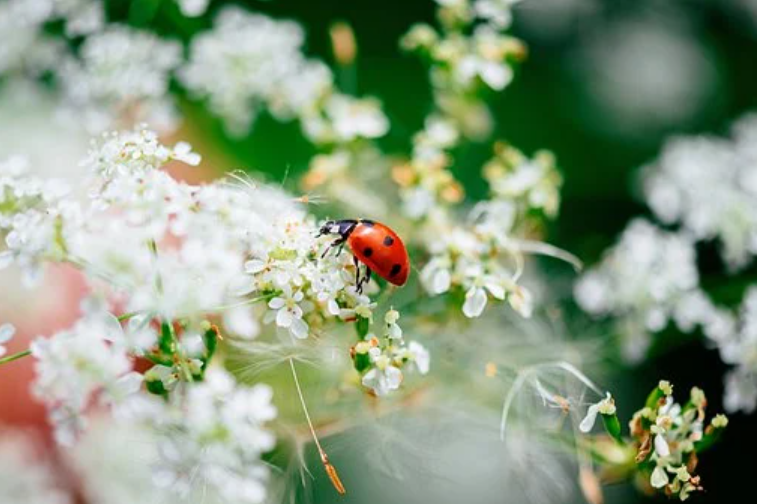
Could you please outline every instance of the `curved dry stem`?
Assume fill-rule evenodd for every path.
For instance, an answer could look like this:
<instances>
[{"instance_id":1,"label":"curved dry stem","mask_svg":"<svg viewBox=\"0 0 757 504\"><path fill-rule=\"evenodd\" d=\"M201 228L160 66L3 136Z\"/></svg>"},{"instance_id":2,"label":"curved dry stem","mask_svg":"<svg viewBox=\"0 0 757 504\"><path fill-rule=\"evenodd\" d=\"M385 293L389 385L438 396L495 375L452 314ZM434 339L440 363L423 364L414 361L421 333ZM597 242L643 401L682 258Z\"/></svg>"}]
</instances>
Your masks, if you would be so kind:
<instances>
[{"instance_id":1,"label":"curved dry stem","mask_svg":"<svg viewBox=\"0 0 757 504\"><path fill-rule=\"evenodd\" d=\"M576 272L580 272L583 268L583 262L576 256L564 250L549 244L542 242L529 240L515 239L509 240L518 251L552 257L566 262L572 266Z\"/></svg>"}]
</instances>

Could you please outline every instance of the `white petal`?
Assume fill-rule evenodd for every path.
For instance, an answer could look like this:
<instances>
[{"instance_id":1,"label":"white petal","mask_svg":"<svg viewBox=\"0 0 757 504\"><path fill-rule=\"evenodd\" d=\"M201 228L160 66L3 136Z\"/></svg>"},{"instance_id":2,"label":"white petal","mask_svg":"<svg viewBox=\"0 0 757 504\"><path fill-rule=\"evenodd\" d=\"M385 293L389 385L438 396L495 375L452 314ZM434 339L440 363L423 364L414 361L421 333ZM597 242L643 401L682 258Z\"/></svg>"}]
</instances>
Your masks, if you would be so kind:
<instances>
[{"instance_id":1,"label":"white petal","mask_svg":"<svg viewBox=\"0 0 757 504\"><path fill-rule=\"evenodd\" d=\"M287 328L291 326L294 319L292 313L288 310L284 309L280 309L277 313L276 318L276 322L279 327Z\"/></svg>"},{"instance_id":2,"label":"white petal","mask_svg":"<svg viewBox=\"0 0 757 504\"><path fill-rule=\"evenodd\" d=\"M381 395L378 390L379 380L379 372L375 367L366 373L363 377L361 381L362 385L375 391L377 395Z\"/></svg>"},{"instance_id":3,"label":"white petal","mask_svg":"<svg viewBox=\"0 0 757 504\"><path fill-rule=\"evenodd\" d=\"M279 297L275 297L269 301L268 306L272 309L277 310L283 308L286 303L286 302L283 298Z\"/></svg>"},{"instance_id":4,"label":"white petal","mask_svg":"<svg viewBox=\"0 0 757 504\"><path fill-rule=\"evenodd\" d=\"M0 270L4 269L10 266L10 265L13 261L13 253L10 251L2 251L4 252L0 252Z\"/></svg>"},{"instance_id":5,"label":"white petal","mask_svg":"<svg viewBox=\"0 0 757 504\"><path fill-rule=\"evenodd\" d=\"M399 368L392 366L388 366L384 372L386 379L386 388L389 390L395 390L399 388L402 382L403 377L402 373Z\"/></svg>"},{"instance_id":6,"label":"white petal","mask_svg":"<svg viewBox=\"0 0 757 504\"><path fill-rule=\"evenodd\" d=\"M296 337L300 339L304 339L308 337L309 332L309 328L306 322L299 318L295 318L291 323L290 332Z\"/></svg>"},{"instance_id":7,"label":"white petal","mask_svg":"<svg viewBox=\"0 0 757 504\"><path fill-rule=\"evenodd\" d=\"M4 343L8 341L12 338L15 333L15 327L8 323L4 323L0 328L0 344Z\"/></svg>"},{"instance_id":8,"label":"white petal","mask_svg":"<svg viewBox=\"0 0 757 504\"><path fill-rule=\"evenodd\" d=\"M439 269L434 273L431 284L431 294L441 294L448 291L450 287L451 283L451 277L450 273L448 269Z\"/></svg>"},{"instance_id":9,"label":"white petal","mask_svg":"<svg viewBox=\"0 0 757 504\"><path fill-rule=\"evenodd\" d=\"M140 390L143 379L143 375L137 372L130 372L118 379L116 383L116 387L121 394L128 395L135 393Z\"/></svg>"},{"instance_id":10,"label":"white petal","mask_svg":"<svg viewBox=\"0 0 757 504\"><path fill-rule=\"evenodd\" d=\"M472 287L466 294L466 298L462 310L465 315L469 318L474 318L480 316L484 309L487 303L487 296L484 290L479 287Z\"/></svg>"},{"instance_id":11,"label":"white petal","mask_svg":"<svg viewBox=\"0 0 757 504\"><path fill-rule=\"evenodd\" d=\"M391 324L389 327L388 336L390 339L394 339L397 340L402 339L403 335L403 332L401 328L398 324Z\"/></svg>"},{"instance_id":12,"label":"white petal","mask_svg":"<svg viewBox=\"0 0 757 504\"><path fill-rule=\"evenodd\" d=\"M510 304L513 309L525 318L530 318L533 311L533 300L529 291L519 286L518 285L517 289L511 292L508 298Z\"/></svg>"},{"instance_id":13,"label":"white petal","mask_svg":"<svg viewBox=\"0 0 757 504\"><path fill-rule=\"evenodd\" d=\"M427 374L430 368L430 355L427 349L422 345L412 340L408 345L408 349L413 356L414 361L419 372L424 375Z\"/></svg>"},{"instance_id":14,"label":"white petal","mask_svg":"<svg viewBox=\"0 0 757 504\"><path fill-rule=\"evenodd\" d=\"M511 81L513 77L513 72L508 66L498 63L483 63L479 70L479 74L484 82L493 89L498 91L504 89Z\"/></svg>"},{"instance_id":15,"label":"white petal","mask_svg":"<svg viewBox=\"0 0 757 504\"><path fill-rule=\"evenodd\" d=\"M257 273L263 270L266 266L266 262L258 259L254 259L246 262L244 266L246 272L251 273Z\"/></svg>"},{"instance_id":16,"label":"white petal","mask_svg":"<svg viewBox=\"0 0 757 504\"><path fill-rule=\"evenodd\" d=\"M655 488L661 488L669 483L669 478L666 472L663 467L657 466L652 473L650 483Z\"/></svg>"},{"instance_id":17,"label":"white petal","mask_svg":"<svg viewBox=\"0 0 757 504\"><path fill-rule=\"evenodd\" d=\"M495 298L499 300L504 300L506 295L505 288L500 284L494 281L487 281L485 285L490 294Z\"/></svg>"},{"instance_id":18,"label":"white petal","mask_svg":"<svg viewBox=\"0 0 757 504\"><path fill-rule=\"evenodd\" d=\"M586 415L579 425L580 432L586 433L590 432L595 424L599 408L599 404L594 404L589 407Z\"/></svg>"},{"instance_id":19,"label":"white petal","mask_svg":"<svg viewBox=\"0 0 757 504\"><path fill-rule=\"evenodd\" d=\"M655 450L658 456L662 457L666 457L670 455L670 450L668 444L663 435L659 434L655 436L654 442Z\"/></svg>"},{"instance_id":20,"label":"white petal","mask_svg":"<svg viewBox=\"0 0 757 504\"><path fill-rule=\"evenodd\" d=\"M340 309L335 299L330 299L328 303L328 311L331 315L338 316L340 313Z\"/></svg>"},{"instance_id":21,"label":"white petal","mask_svg":"<svg viewBox=\"0 0 757 504\"><path fill-rule=\"evenodd\" d=\"M252 311L248 308L243 307L230 310L224 314L224 326L231 332L241 337L251 339L258 335L260 329L258 321L252 315Z\"/></svg>"}]
</instances>

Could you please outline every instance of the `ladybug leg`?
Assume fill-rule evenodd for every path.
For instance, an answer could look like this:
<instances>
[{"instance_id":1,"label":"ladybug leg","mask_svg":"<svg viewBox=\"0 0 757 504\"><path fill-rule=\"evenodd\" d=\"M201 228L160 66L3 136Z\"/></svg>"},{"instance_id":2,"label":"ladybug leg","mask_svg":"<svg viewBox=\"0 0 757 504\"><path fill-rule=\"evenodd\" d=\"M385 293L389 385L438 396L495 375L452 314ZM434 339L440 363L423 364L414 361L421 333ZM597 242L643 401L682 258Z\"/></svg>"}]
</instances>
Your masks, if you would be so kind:
<instances>
[{"instance_id":1,"label":"ladybug leg","mask_svg":"<svg viewBox=\"0 0 757 504\"><path fill-rule=\"evenodd\" d=\"M366 285L370 282L371 274L372 273L371 269L366 266L364 275L361 279L358 289L358 293L362 293L362 289L364 285Z\"/></svg>"},{"instance_id":2,"label":"ladybug leg","mask_svg":"<svg viewBox=\"0 0 757 504\"><path fill-rule=\"evenodd\" d=\"M341 254L342 251L346 240L345 238L338 238L327 247L323 253L322 252L321 258L324 258L333 248L334 247L338 246L339 248L337 252L337 255Z\"/></svg>"},{"instance_id":3,"label":"ladybug leg","mask_svg":"<svg viewBox=\"0 0 757 504\"><path fill-rule=\"evenodd\" d=\"M357 257L353 255L353 261L355 268L355 278L356 290L359 295L361 292L362 284L361 286L360 271L360 263Z\"/></svg>"}]
</instances>

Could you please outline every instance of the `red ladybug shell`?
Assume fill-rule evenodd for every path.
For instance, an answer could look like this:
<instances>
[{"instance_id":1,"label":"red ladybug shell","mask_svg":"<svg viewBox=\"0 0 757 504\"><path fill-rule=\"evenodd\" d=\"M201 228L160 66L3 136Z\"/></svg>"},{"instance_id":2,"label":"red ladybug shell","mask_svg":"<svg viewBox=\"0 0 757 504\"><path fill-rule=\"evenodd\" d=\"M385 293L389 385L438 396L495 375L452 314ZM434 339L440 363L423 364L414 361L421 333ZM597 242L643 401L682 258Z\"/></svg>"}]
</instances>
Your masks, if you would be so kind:
<instances>
[{"instance_id":1,"label":"red ladybug shell","mask_svg":"<svg viewBox=\"0 0 757 504\"><path fill-rule=\"evenodd\" d=\"M404 244L401 239L392 229L378 222L360 221L348 237L347 241L354 255L369 268L378 275L394 285L402 286L406 283L410 270L409 257Z\"/></svg>"}]
</instances>

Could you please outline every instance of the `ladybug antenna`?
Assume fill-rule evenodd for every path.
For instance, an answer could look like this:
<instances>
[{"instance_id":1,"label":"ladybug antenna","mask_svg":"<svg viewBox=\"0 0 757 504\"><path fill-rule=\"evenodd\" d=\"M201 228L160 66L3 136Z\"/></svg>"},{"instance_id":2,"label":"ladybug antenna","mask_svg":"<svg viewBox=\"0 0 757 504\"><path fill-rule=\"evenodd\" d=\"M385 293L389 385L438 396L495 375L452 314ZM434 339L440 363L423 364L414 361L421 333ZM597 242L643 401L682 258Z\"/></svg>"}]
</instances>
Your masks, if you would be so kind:
<instances>
[{"instance_id":1,"label":"ladybug antenna","mask_svg":"<svg viewBox=\"0 0 757 504\"><path fill-rule=\"evenodd\" d=\"M346 490L341 480L335 467L331 464L325 451L321 445L310 417L304 398L296 370L293 358L291 356L288 360L302 409L304 414L312 437L321 459L322 464L333 486L340 495L346 495Z\"/></svg>"}]
</instances>

